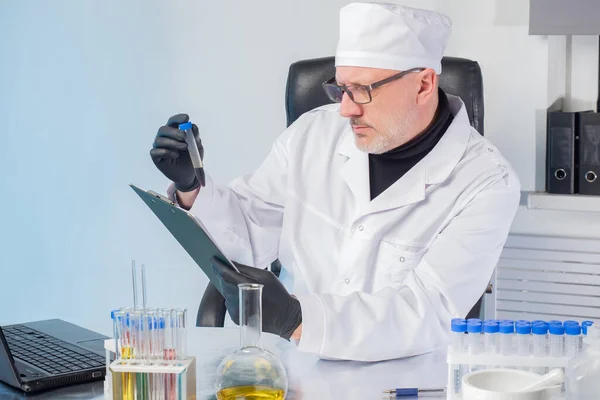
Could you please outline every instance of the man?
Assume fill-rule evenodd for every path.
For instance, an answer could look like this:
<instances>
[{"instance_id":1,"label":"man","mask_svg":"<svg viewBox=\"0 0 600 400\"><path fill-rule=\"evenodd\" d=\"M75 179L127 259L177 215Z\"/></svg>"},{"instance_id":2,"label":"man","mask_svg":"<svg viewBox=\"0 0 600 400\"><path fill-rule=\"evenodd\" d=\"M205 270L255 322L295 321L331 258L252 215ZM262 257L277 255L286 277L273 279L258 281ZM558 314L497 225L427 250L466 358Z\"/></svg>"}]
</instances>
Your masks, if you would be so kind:
<instances>
[{"instance_id":1,"label":"man","mask_svg":"<svg viewBox=\"0 0 600 400\"><path fill-rule=\"evenodd\" d=\"M229 258L241 263L240 274L215 260L214 271L220 276L227 307L234 322L237 317L237 283L254 282L263 284L263 329L286 338L299 339L299 349L327 358L373 361L409 356L429 351L446 342L452 317L464 317L484 292L504 244L519 203L520 185L516 174L494 146L471 127L462 100L444 93L438 86L442 54L450 32L451 20L434 12L395 5L355 3L341 9L335 78L324 84L325 92L337 103L306 112L276 140L269 155L257 170L234 181L227 187L214 183L207 174L205 185L196 178L178 124L189 120L184 113L173 117L158 132L151 154L156 166L174 183L169 193L201 219ZM278 257L282 264L280 280L264 269Z\"/></svg>"}]
</instances>

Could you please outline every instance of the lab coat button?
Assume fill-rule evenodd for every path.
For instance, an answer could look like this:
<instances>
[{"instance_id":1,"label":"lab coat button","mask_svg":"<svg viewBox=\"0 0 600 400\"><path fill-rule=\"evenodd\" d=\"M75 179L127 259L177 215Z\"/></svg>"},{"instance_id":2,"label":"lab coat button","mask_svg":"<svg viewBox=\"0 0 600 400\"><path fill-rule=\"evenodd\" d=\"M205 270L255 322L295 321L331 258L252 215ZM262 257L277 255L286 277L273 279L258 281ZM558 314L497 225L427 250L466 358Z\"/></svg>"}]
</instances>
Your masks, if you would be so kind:
<instances>
[{"instance_id":1,"label":"lab coat button","mask_svg":"<svg viewBox=\"0 0 600 400\"><path fill-rule=\"evenodd\" d=\"M403 257L401 257L399 258L400 262L404 262L405 260L405 258Z\"/></svg>"},{"instance_id":2,"label":"lab coat button","mask_svg":"<svg viewBox=\"0 0 600 400\"><path fill-rule=\"evenodd\" d=\"M359 231L363 231L364 227L361 225L359 225L358 228Z\"/></svg>"},{"instance_id":3,"label":"lab coat button","mask_svg":"<svg viewBox=\"0 0 600 400\"><path fill-rule=\"evenodd\" d=\"M343 281L347 284L349 284L350 283L350 279L347 278Z\"/></svg>"},{"instance_id":4,"label":"lab coat button","mask_svg":"<svg viewBox=\"0 0 600 400\"><path fill-rule=\"evenodd\" d=\"M493 152L493 149L492 148L488 148L489 153L490 152Z\"/></svg>"}]
</instances>

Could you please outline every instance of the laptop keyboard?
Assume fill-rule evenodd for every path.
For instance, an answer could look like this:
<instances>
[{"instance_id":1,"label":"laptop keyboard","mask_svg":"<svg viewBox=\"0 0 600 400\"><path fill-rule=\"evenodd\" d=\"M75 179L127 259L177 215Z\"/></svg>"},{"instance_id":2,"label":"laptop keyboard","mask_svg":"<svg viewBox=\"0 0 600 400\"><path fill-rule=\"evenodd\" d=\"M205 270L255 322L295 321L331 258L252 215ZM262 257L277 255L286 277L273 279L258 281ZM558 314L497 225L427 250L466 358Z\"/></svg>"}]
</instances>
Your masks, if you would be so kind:
<instances>
[{"instance_id":1,"label":"laptop keyboard","mask_svg":"<svg viewBox=\"0 0 600 400\"><path fill-rule=\"evenodd\" d=\"M2 329L13 357L31 364L49 373L54 374L66 373L104 366L106 361L103 357L33 329L20 325L9 326Z\"/></svg>"}]
</instances>

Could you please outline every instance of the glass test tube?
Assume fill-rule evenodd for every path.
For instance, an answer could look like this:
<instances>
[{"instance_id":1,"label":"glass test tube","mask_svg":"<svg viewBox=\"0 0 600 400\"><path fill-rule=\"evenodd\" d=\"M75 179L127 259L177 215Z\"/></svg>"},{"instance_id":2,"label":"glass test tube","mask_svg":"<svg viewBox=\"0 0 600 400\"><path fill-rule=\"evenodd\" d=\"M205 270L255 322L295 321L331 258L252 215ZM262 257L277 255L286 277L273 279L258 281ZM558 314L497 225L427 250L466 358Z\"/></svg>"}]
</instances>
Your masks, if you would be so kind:
<instances>
[{"instance_id":1,"label":"glass test tube","mask_svg":"<svg viewBox=\"0 0 600 400\"><path fill-rule=\"evenodd\" d=\"M581 349L582 338L581 337L581 327L578 325L570 325L565 325L565 356L572 357L578 355Z\"/></svg>"},{"instance_id":2,"label":"glass test tube","mask_svg":"<svg viewBox=\"0 0 600 400\"><path fill-rule=\"evenodd\" d=\"M565 330L564 326L556 324L549 324L549 355L552 357L560 357L563 355L564 343L564 334Z\"/></svg>"},{"instance_id":3,"label":"glass test tube","mask_svg":"<svg viewBox=\"0 0 600 400\"><path fill-rule=\"evenodd\" d=\"M175 312L177 323L177 360L185 360L187 353L186 343L187 345L187 309L176 309Z\"/></svg>"}]
</instances>

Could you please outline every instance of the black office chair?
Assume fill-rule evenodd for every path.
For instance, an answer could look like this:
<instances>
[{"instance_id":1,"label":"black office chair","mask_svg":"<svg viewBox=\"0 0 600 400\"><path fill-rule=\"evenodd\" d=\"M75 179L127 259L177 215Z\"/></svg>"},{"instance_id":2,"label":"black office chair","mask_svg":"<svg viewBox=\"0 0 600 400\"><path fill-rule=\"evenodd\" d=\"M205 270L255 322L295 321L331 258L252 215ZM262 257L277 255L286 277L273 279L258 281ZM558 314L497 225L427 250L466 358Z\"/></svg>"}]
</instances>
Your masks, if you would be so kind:
<instances>
[{"instance_id":1,"label":"black office chair","mask_svg":"<svg viewBox=\"0 0 600 400\"><path fill-rule=\"evenodd\" d=\"M287 118L287 127L291 124L303 113L331 102L322 89L321 84L335 75L334 57L326 57L299 61L292 64L289 70L285 96L285 106ZM484 105L483 100L483 83L481 71L478 63L464 58L444 57L442 61L442 72L440 76L440 87L447 93L460 97L465 104L471 125L483 136ZM201 326L215 327L223 326L226 312L225 303L223 298L213 285L209 283L206 289L198 311L196 325ZM466 318L479 317L483 295L468 314ZM271 265L271 271L278 276L281 268L279 261L275 260Z\"/></svg>"}]
</instances>

